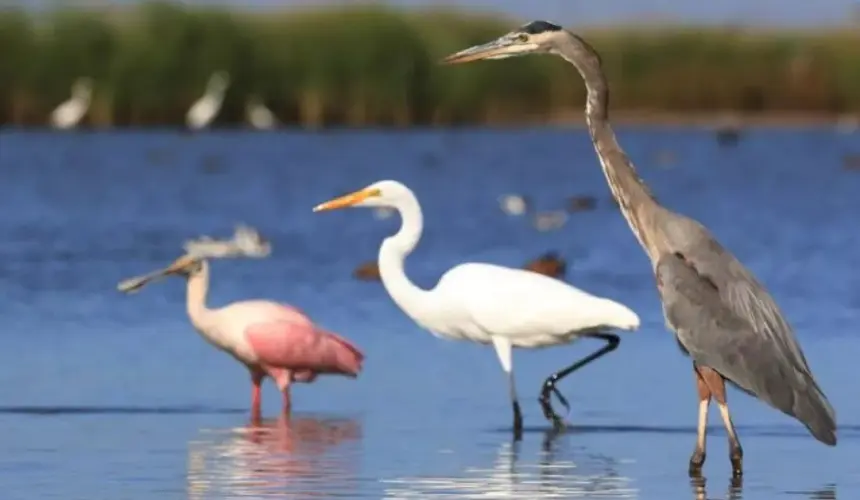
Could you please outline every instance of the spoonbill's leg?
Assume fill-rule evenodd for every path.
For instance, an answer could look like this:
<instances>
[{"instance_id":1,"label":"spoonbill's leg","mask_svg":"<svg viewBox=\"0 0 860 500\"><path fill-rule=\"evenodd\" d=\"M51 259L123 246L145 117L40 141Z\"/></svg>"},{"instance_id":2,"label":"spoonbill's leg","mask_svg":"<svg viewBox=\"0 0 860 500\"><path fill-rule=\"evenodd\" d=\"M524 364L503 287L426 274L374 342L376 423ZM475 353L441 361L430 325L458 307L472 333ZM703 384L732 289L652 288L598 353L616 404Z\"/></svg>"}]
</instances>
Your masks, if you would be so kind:
<instances>
[{"instance_id":1,"label":"spoonbill's leg","mask_svg":"<svg viewBox=\"0 0 860 500\"><path fill-rule=\"evenodd\" d=\"M513 423L514 439L518 440L522 438L523 421L520 407L517 396L512 366L512 346L509 339L498 337L492 337L492 341L500 361L503 369L508 377L510 396L513 409Z\"/></svg>"},{"instance_id":2,"label":"spoonbill's leg","mask_svg":"<svg viewBox=\"0 0 860 500\"><path fill-rule=\"evenodd\" d=\"M264 376L260 373L253 370L251 374L252 384L251 411L251 421L258 423L261 419L261 383Z\"/></svg>"},{"instance_id":3,"label":"spoonbill's leg","mask_svg":"<svg viewBox=\"0 0 860 500\"><path fill-rule=\"evenodd\" d=\"M689 463L689 476L696 477L700 475L706 458L706 440L708 412L712 394L705 379L700 371L700 369L694 365L694 373L696 377L697 386L697 390L699 398L699 407L696 445Z\"/></svg>"},{"instance_id":4,"label":"spoonbill's leg","mask_svg":"<svg viewBox=\"0 0 860 500\"><path fill-rule=\"evenodd\" d=\"M269 367L266 370L269 374L274 379L276 384L283 396L283 414L289 414L291 409L290 384L294 374L289 370L282 368L273 368Z\"/></svg>"},{"instance_id":5,"label":"spoonbill's leg","mask_svg":"<svg viewBox=\"0 0 860 500\"><path fill-rule=\"evenodd\" d=\"M597 351L564 369L557 372L551 375L545 380L539 399L544 415L553 425L557 429L564 428L564 423L562 419L553 409L550 403L550 393L555 393L565 408L569 411L570 407L567 401L560 392L556 389L556 383L570 374L591 362L616 349L620 343L620 339L617 335L608 333L591 333L580 335L583 337L588 337L600 339L606 341L606 345Z\"/></svg>"}]
</instances>

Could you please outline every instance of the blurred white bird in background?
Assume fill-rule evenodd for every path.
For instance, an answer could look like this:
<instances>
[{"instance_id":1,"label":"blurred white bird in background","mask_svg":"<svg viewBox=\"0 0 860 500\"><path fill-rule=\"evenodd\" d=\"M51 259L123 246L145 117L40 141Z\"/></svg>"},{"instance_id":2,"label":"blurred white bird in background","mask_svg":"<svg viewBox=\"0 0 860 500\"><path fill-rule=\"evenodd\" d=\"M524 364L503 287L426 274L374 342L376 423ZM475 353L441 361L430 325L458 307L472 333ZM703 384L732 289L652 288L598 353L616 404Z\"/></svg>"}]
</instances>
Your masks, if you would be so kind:
<instances>
[{"instance_id":1,"label":"blurred white bird in background","mask_svg":"<svg viewBox=\"0 0 860 500\"><path fill-rule=\"evenodd\" d=\"M210 78L207 85L205 93L201 98L196 101L188 111L186 117L186 122L188 127L193 130L199 130L210 125L220 111L223 103L225 93L230 83L230 78L228 73L220 71L213 74Z\"/></svg>"},{"instance_id":2,"label":"blurred white bird in background","mask_svg":"<svg viewBox=\"0 0 860 500\"><path fill-rule=\"evenodd\" d=\"M248 123L254 128L258 130L270 130L276 128L279 123L277 118L272 111L267 108L260 98L256 96L251 96L246 104L245 110Z\"/></svg>"},{"instance_id":3,"label":"blurred white bird in background","mask_svg":"<svg viewBox=\"0 0 860 500\"><path fill-rule=\"evenodd\" d=\"M71 98L60 105L51 113L50 120L51 126L58 129L70 129L76 127L87 112L90 106L92 94L92 80L88 78L80 78L72 85Z\"/></svg>"}]
</instances>

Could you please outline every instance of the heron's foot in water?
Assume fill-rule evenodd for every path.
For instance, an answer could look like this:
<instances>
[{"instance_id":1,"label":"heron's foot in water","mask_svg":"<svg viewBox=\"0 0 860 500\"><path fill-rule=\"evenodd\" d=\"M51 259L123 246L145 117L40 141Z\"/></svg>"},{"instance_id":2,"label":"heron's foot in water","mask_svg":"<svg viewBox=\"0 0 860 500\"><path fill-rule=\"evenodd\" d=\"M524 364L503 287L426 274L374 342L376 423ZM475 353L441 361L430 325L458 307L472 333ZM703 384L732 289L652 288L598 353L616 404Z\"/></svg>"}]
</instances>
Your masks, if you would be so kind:
<instances>
[{"instance_id":1,"label":"heron's foot in water","mask_svg":"<svg viewBox=\"0 0 860 500\"><path fill-rule=\"evenodd\" d=\"M690 459L689 464L689 477L697 477L701 476L701 472L706 458L706 454L704 450L697 447L694 451Z\"/></svg>"},{"instance_id":2,"label":"heron's foot in water","mask_svg":"<svg viewBox=\"0 0 860 500\"><path fill-rule=\"evenodd\" d=\"M730 459L732 466L732 472L734 478L739 478L743 476L743 469L742 465L743 459L743 452L740 445L731 446L730 455Z\"/></svg>"}]
</instances>

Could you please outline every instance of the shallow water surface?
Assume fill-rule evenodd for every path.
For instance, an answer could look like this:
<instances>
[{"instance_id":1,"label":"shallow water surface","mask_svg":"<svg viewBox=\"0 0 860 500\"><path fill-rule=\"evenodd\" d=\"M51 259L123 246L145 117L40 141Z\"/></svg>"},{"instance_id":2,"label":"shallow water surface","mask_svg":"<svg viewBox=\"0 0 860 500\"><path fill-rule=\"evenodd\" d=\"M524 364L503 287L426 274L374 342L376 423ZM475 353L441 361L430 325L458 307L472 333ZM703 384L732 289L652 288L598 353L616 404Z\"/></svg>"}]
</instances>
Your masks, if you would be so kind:
<instances>
[{"instance_id":1,"label":"shallow water surface","mask_svg":"<svg viewBox=\"0 0 860 500\"><path fill-rule=\"evenodd\" d=\"M799 423L734 390L729 397L746 455L744 483L731 482L725 434L714 409L705 480L691 484L685 469L694 444L697 401L690 364L665 329L648 262L614 205L583 130L279 133L212 132L196 135L150 132L56 134L6 131L0 134L0 315L4 321L0 369L0 422L5 434L0 459L2 499L304 498L614 498L853 499L860 493L860 413L852 366L860 351L856 328L860 314L857 262L860 175L841 169L841 156L860 150L860 140L824 129L785 131L753 129L736 148L720 149L707 131L622 129L618 136L661 202L701 220L767 284L795 327L813 371L839 413L839 446L830 449L813 440ZM625 335L619 350L559 384L572 405L569 432L552 435L535 400L543 377L599 347L589 340L564 348L515 353L515 371L527 426L523 442L512 444L506 382L492 348L440 340L419 329L395 307L379 283L355 281L352 269L375 256L380 240L397 229L398 217L379 220L365 209L313 215L316 203L384 178L400 179L414 189L425 207L425 237L406 268L420 285L430 287L447 268L467 260L518 266L550 249L568 259L568 282L627 304L642 316L642 329ZM164 265L177 256L185 239L199 235L228 236L237 221L254 225L274 243L271 259L214 262L210 305L259 296L293 303L327 328L352 338L368 356L360 379L326 378L293 389L294 413L288 420L277 418L280 397L270 384L264 390L265 423L249 426L250 380L243 368L202 341L188 325L181 280L168 280L129 297L115 291L118 280ZM511 191L529 195L541 211L561 208L574 194L597 197L597 209L573 214L561 230L539 233L524 218L508 217L499 210L497 196Z\"/></svg>"}]
</instances>

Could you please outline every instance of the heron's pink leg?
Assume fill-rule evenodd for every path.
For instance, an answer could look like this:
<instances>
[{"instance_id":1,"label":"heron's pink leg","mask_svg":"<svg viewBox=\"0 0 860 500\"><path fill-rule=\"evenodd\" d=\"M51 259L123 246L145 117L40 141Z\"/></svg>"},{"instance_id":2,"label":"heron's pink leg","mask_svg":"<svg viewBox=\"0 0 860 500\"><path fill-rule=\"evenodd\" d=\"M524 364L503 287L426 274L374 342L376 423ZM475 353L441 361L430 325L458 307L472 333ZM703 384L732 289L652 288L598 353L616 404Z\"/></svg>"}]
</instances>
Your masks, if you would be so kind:
<instances>
[{"instance_id":1,"label":"heron's pink leg","mask_svg":"<svg viewBox=\"0 0 860 500\"><path fill-rule=\"evenodd\" d=\"M261 420L261 384L263 377L263 375L257 372L252 372L251 376L252 378L252 385L251 418L252 422L259 423Z\"/></svg>"}]
</instances>

